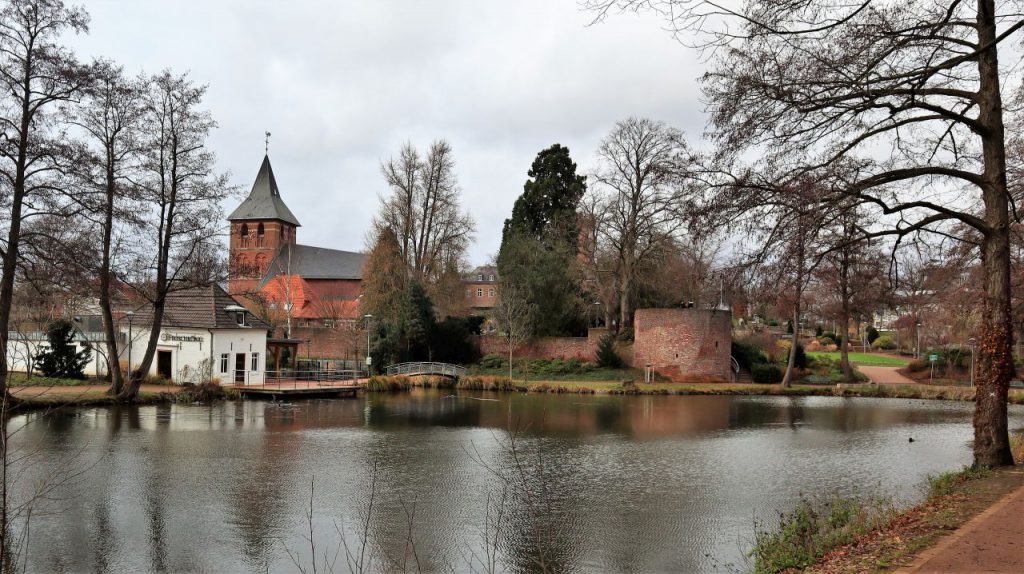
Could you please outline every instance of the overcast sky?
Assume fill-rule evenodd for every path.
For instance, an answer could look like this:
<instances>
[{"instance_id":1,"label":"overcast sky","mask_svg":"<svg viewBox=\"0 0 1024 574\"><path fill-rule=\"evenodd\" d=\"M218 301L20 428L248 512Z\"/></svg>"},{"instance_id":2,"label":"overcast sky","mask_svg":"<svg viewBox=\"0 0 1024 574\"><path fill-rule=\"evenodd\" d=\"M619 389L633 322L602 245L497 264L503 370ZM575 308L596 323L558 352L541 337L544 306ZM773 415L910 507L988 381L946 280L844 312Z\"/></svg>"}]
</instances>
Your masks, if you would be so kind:
<instances>
[{"instance_id":1,"label":"overcast sky","mask_svg":"<svg viewBox=\"0 0 1024 574\"><path fill-rule=\"evenodd\" d=\"M477 222L476 239L469 252L470 264L482 264L498 251L502 221L508 216L536 152L557 142L567 146L583 172L593 168L596 146L617 120L633 115L662 120L684 130L693 141L703 130L705 120L696 82L704 69L697 53L674 42L655 15L621 15L589 28L590 14L579 11L576 0L363 0L161 0L87 0L85 6L92 16L90 35L72 40L81 57L110 57L130 71L188 70L197 82L210 85L206 101L219 125L210 142L220 165L247 194L262 159L265 131L272 132L270 155L283 198L303 225L297 237L302 244L362 251L368 226L386 189L379 162L395 154L407 140L423 150L437 137L452 143L465 207ZM238 203L234 199L223 207L229 212Z\"/></svg>"}]
</instances>

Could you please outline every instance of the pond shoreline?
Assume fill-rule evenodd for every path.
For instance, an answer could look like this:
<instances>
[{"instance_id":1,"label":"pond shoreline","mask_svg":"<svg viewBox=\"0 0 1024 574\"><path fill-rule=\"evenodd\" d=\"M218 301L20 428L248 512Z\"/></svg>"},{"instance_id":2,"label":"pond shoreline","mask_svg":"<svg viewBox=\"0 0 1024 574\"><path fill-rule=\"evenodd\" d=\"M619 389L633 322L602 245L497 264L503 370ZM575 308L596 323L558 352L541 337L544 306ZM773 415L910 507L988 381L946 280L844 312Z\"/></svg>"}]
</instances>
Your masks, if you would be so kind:
<instances>
[{"instance_id":1,"label":"pond shoreline","mask_svg":"<svg viewBox=\"0 0 1024 574\"><path fill-rule=\"evenodd\" d=\"M976 532L963 531L974 521L1006 501L1008 497L1024 490L1024 474L1019 465L1024 463L1024 447L1018 447L1015 457L1018 466L976 471L966 468L962 471L941 475L932 479L932 492L924 502L902 510L884 524L848 544L837 547L800 571L813 574L832 574L862 572L870 570L884 572L915 572L922 564L922 560L934 556L936 552L948 551L948 543L962 536L981 536L985 526L978 527ZM1016 549L998 546L998 551L1013 553ZM944 488L936 489L936 482L945 482ZM1024 446L1024 440L1016 436L1018 443Z\"/></svg>"},{"instance_id":2,"label":"pond shoreline","mask_svg":"<svg viewBox=\"0 0 1024 574\"><path fill-rule=\"evenodd\" d=\"M430 388L538 394L594 394L619 396L809 396L908 399L973 402L974 389L963 387L858 384L781 386L737 383L676 383L626 384L608 381L549 381L513 382L503 377L472 377L474 384L463 387L448 381L401 377L386 377L391 383L386 389L363 389L369 393L406 392L414 388ZM92 406L109 406L121 404L106 393L106 388L82 387L11 387L12 393L19 402L11 407L11 414L69 407ZM162 386L158 389L144 389L132 404L145 405L175 403L175 395L184 387ZM1024 404L1024 391L1010 389L1009 404ZM228 397L218 400L236 400ZM81 388L80 392L71 391Z\"/></svg>"},{"instance_id":3,"label":"pond shoreline","mask_svg":"<svg viewBox=\"0 0 1024 574\"><path fill-rule=\"evenodd\" d=\"M645 383L625 384L617 382L585 381L550 381L514 382L505 377L471 377L474 384L465 387L446 381L426 380L411 378L391 378L396 382L386 390L369 392L391 392L407 390L406 385L410 388L448 388L468 390L484 390L501 392L572 394L710 396L825 396L963 401L973 402L975 389L968 387L944 387L920 385L882 385L866 383L826 385L814 385L798 384L790 386L716 382ZM1024 391L1010 390L1008 404L1024 404Z\"/></svg>"}]
</instances>

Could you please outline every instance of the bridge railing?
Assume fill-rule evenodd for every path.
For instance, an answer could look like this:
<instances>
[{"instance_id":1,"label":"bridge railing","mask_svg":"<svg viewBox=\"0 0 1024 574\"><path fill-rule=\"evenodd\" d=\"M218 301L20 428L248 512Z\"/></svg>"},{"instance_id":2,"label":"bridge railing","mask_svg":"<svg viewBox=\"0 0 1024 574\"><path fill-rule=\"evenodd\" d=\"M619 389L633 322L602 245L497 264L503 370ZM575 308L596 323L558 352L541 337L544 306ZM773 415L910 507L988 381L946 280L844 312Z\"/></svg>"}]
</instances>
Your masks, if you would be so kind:
<instances>
[{"instance_id":1,"label":"bridge railing","mask_svg":"<svg viewBox=\"0 0 1024 574\"><path fill-rule=\"evenodd\" d=\"M466 375L467 371L465 367L453 364L434 362L407 362L388 366L385 371L389 375L434 375L445 376L455 378L460 378Z\"/></svg>"}]
</instances>

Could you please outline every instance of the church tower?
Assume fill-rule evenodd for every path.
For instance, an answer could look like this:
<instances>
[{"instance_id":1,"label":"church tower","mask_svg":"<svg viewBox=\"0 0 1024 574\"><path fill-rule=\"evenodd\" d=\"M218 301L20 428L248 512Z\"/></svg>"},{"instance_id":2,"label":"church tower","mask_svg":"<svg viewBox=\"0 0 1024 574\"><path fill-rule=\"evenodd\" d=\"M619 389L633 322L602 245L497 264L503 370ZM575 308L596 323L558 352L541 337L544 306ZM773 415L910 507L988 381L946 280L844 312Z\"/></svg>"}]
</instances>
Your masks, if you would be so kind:
<instances>
[{"instance_id":1,"label":"church tower","mask_svg":"<svg viewBox=\"0 0 1024 574\"><path fill-rule=\"evenodd\" d=\"M228 292L232 295L242 295L256 290L267 271L268 266L283 245L295 245L297 228L300 224L281 198L268 156L265 156L249 196L228 216L230 227Z\"/></svg>"}]
</instances>

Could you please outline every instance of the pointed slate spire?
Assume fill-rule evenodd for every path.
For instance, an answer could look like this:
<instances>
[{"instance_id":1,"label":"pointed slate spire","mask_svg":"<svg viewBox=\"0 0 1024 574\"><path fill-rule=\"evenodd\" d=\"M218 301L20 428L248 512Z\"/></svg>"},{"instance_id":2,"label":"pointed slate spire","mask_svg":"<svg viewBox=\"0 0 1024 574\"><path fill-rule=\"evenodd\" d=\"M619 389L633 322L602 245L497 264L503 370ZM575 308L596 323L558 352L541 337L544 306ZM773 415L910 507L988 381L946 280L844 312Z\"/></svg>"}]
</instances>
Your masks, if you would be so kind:
<instances>
[{"instance_id":1,"label":"pointed slate spire","mask_svg":"<svg viewBox=\"0 0 1024 574\"><path fill-rule=\"evenodd\" d=\"M265 156L249 196L229 215L228 220L280 220L296 226L301 225L280 197L280 193L272 169L268 155Z\"/></svg>"}]
</instances>

